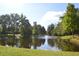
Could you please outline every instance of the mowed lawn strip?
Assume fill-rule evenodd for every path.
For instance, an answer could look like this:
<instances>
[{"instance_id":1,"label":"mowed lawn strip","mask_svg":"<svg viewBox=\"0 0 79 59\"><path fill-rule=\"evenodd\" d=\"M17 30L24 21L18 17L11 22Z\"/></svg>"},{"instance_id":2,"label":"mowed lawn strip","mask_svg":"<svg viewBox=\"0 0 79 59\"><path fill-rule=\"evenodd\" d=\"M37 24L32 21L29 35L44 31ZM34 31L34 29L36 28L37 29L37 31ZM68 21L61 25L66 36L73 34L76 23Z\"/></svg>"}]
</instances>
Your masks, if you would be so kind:
<instances>
[{"instance_id":1,"label":"mowed lawn strip","mask_svg":"<svg viewBox=\"0 0 79 59\"><path fill-rule=\"evenodd\" d=\"M22 48L18 48L8 47L0 46L0 56L79 56L79 52L75 52L61 51L54 51L40 50L35 50Z\"/></svg>"}]
</instances>

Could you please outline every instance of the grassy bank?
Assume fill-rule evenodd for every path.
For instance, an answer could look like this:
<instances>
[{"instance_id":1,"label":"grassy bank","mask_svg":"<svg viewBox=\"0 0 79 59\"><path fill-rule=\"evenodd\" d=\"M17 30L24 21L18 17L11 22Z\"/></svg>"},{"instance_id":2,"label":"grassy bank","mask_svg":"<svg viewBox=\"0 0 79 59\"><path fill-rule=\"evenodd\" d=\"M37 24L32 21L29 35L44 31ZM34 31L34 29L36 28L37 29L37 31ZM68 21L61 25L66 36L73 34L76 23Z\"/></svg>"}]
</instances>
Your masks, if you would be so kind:
<instances>
[{"instance_id":1,"label":"grassy bank","mask_svg":"<svg viewBox=\"0 0 79 59\"><path fill-rule=\"evenodd\" d=\"M67 40L71 43L79 46L79 36L77 35L72 36L74 35L69 35L67 36L60 36L59 38L62 40Z\"/></svg>"},{"instance_id":2,"label":"grassy bank","mask_svg":"<svg viewBox=\"0 0 79 59\"><path fill-rule=\"evenodd\" d=\"M34 50L22 48L16 48L8 47L0 46L0 56L79 56L79 52L70 52L62 51L64 52L60 51L61 52L55 51L57 52L52 51L38 50Z\"/></svg>"}]
</instances>

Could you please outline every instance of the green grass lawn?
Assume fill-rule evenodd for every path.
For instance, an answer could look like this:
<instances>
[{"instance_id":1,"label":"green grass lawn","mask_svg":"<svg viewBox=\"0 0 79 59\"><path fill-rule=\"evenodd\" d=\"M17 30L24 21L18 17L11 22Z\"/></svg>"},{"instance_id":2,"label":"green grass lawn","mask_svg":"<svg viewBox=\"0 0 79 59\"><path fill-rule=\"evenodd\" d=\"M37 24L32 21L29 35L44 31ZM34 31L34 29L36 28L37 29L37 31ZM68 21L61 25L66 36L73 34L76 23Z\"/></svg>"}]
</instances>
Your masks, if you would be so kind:
<instances>
[{"instance_id":1,"label":"green grass lawn","mask_svg":"<svg viewBox=\"0 0 79 59\"><path fill-rule=\"evenodd\" d=\"M67 35L69 36L59 36L60 40L61 39L67 40L72 39L72 35Z\"/></svg>"},{"instance_id":2,"label":"green grass lawn","mask_svg":"<svg viewBox=\"0 0 79 59\"><path fill-rule=\"evenodd\" d=\"M54 52L54 51L40 50L35 50L22 48L16 48L8 47L0 46L0 56L79 56L79 52L67 52L65 51L61 52L63 51L57 52L59 51Z\"/></svg>"},{"instance_id":3,"label":"green grass lawn","mask_svg":"<svg viewBox=\"0 0 79 59\"><path fill-rule=\"evenodd\" d=\"M66 36L58 36L62 39L77 39L78 41L79 37L78 35L68 35Z\"/></svg>"},{"instance_id":4,"label":"green grass lawn","mask_svg":"<svg viewBox=\"0 0 79 59\"><path fill-rule=\"evenodd\" d=\"M70 43L74 44L79 46L79 36L78 35L74 35L74 37L71 35L67 35L69 36L60 36L58 37L62 40L69 40Z\"/></svg>"}]
</instances>

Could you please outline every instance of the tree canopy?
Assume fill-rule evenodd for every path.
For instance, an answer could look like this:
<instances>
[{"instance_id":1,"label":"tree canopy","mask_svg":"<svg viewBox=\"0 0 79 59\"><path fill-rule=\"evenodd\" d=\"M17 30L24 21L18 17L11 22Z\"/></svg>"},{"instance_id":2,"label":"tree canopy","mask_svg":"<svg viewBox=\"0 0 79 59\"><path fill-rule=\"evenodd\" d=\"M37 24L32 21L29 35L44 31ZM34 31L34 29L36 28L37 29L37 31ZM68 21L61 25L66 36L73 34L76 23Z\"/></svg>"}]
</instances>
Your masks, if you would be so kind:
<instances>
[{"instance_id":1,"label":"tree canopy","mask_svg":"<svg viewBox=\"0 0 79 59\"><path fill-rule=\"evenodd\" d=\"M59 23L59 25L56 27L57 29L54 29L57 30L56 33L57 33L57 31L59 31L59 33L58 33L60 35L62 34L62 35L71 35L71 34L73 35L73 34L79 34L79 9L78 8L75 8L75 6L73 4L70 3L69 2L65 12L66 11L63 16L60 17L61 22ZM58 29L58 30L57 30Z\"/></svg>"}]
</instances>

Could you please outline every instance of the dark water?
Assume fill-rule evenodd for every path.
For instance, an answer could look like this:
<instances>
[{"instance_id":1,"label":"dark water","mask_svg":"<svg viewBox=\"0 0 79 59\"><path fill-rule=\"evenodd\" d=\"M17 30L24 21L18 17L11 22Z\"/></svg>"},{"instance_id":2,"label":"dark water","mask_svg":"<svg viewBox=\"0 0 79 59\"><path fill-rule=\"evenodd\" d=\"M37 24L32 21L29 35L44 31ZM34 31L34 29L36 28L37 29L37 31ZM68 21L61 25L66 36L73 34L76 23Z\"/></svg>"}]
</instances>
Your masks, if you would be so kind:
<instances>
[{"instance_id":1,"label":"dark water","mask_svg":"<svg viewBox=\"0 0 79 59\"><path fill-rule=\"evenodd\" d=\"M43 50L47 50L60 51L79 51L79 45L75 45L69 42L71 41L67 40L62 40L54 36L50 36L46 35L44 36L37 36L27 37L29 38L26 37L23 43L21 48L25 48L34 49ZM10 38L2 38L2 41L0 38L0 45L6 45L8 47L9 46L18 47L18 49L21 45L19 38L18 41L16 38L14 41L14 37L12 40L12 37L8 37ZM7 39L8 39L8 40L7 41Z\"/></svg>"},{"instance_id":2,"label":"dark water","mask_svg":"<svg viewBox=\"0 0 79 59\"><path fill-rule=\"evenodd\" d=\"M37 37L39 36L34 36L30 39L28 38L25 42L25 48L33 49L46 50L60 51L79 51L79 46L77 46L69 42L71 41L67 40L62 40L54 36L50 36L46 35L45 36L41 36Z\"/></svg>"}]
</instances>

